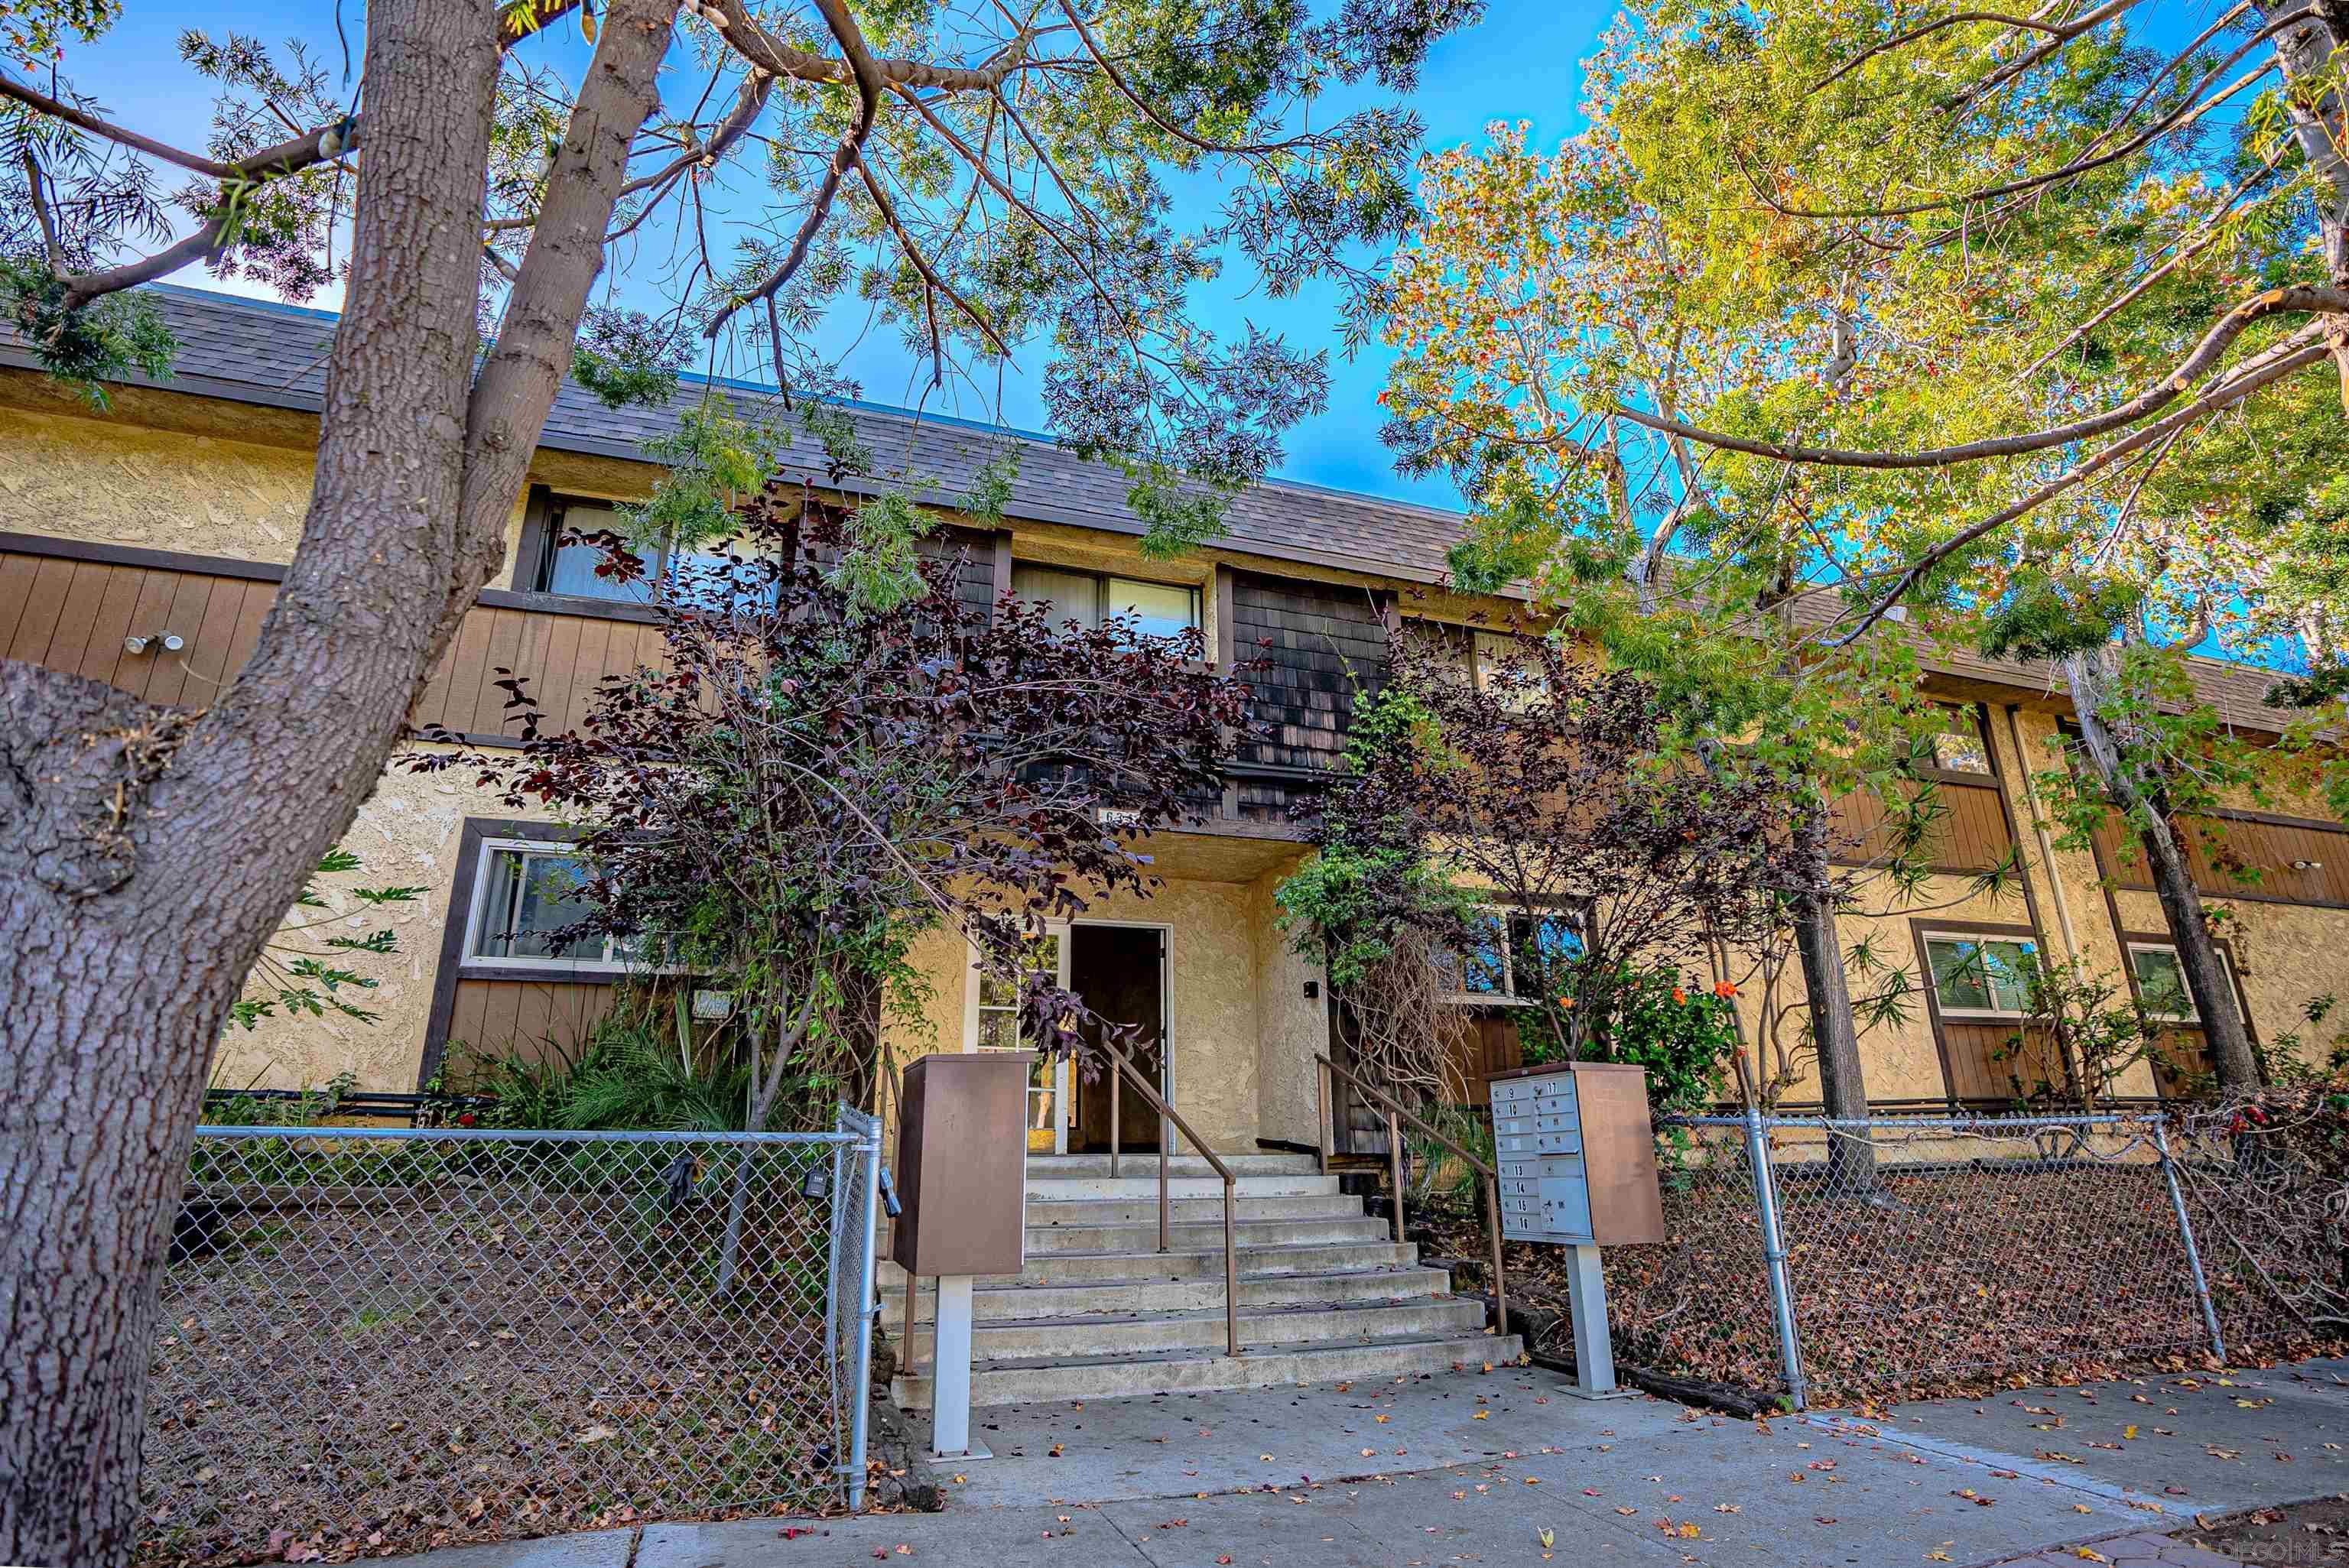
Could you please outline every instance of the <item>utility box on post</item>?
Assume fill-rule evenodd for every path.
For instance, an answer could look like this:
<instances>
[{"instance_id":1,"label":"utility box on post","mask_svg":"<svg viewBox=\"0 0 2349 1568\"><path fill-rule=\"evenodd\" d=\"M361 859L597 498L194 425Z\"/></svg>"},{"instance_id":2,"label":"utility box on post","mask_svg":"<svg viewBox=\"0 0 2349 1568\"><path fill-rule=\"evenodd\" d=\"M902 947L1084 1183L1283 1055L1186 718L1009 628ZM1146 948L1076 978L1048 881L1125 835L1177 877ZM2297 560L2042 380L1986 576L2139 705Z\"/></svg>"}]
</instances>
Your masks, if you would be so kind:
<instances>
[{"instance_id":1,"label":"utility box on post","mask_svg":"<svg viewBox=\"0 0 2349 1568\"><path fill-rule=\"evenodd\" d=\"M1579 1391L1596 1398L1616 1393L1599 1248L1666 1240L1644 1068L1623 1065L1579 1062L1508 1071L1488 1077L1504 1239L1573 1247L1570 1295Z\"/></svg>"},{"instance_id":2,"label":"utility box on post","mask_svg":"<svg viewBox=\"0 0 2349 1568\"><path fill-rule=\"evenodd\" d=\"M989 1050L928 1056L913 1062L905 1072L900 1114L897 1187L901 1207L893 1235L892 1258L914 1278L936 1278L933 1353L933 1459L970 1460L991 1457L969 1440L973 1275L1019 1274L1023 1269L1027 1101L1035 1052Z\"/></svg>"}]
</instances>

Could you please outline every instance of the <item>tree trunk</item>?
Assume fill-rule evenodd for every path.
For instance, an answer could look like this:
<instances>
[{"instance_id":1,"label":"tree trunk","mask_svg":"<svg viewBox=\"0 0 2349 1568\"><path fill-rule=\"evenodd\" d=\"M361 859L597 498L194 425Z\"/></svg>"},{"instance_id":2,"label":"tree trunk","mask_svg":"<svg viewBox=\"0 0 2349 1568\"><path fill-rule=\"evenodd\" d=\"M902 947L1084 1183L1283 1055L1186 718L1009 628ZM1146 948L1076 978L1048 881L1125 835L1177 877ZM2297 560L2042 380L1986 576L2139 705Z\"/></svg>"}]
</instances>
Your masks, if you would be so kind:
<instances>
[{"instance_id":1,"label":"tree trunk","mask_svg":"<svg viewBox=\"0 0 2349 1568\"><path fill-rule=\"evenodd\" d=\"M2067 655L2064 661L2086 755L2107 801L2136 829L2188 988L2199 1014L2222 1094L2247 1093L2260 1086L2257 1060L2220 954L2205 919L2201 900L2184 853L2180 833L2158 781L2146 779L2105 717L2103 708L2117 676L2118 648L2109 647Z\"/></svg>"},{"instance_id":2,"label":"tree trunk","mask_svg":"<svg viewBox=\"0 0 2349 1568\"><path fill-rule=\"evenodd\" d=\"M1810 1006L1810 1021L1826 1118L1864 1120L1868 1116L1868 1101L1833 901L1822 874L1794 901L1795 936ZM1861 1132L1831 1137L1829 1141L1830 1183L1847 1194L1872 1193L1877 1186L1872 1142ZM1828 820L1825 806L1814 799L1799 809L1794 825L1797 851L1805 863L1823 872L1828 862Z\"/></svg>"},{"instance_id":3,"label":"tree trunk","mask_svg":"<svg viewBox=\"0 0 2349 1568\"><path fill-rule=\"evenodd\" d=\"M153 707L98 683L0 661L0 1562L36 1564L123 1563L134 1546L145 1383L166 1255L212 1048L246 975L316 865L372 790L448 630L486 573L552 397L517 393L501 411L496 457L512 475L487 547L464 506L483 191L499 57L500 0L375 0L366 19L367 128L345 313L331 349L314 485L301 541L250 660L207 713ZM587 87L647 107L673 5L634 0L609 14ZM565 314L564 288L547 285L534 304L550 321ZM566 312L574 330L593 270L578 278Z\"/></svg>"},{"instance_id":4,"label":"tree trunk","mask_svg":"<svg viewBox=\"0 0 2349 1568\"><path fill-rule=\"evenodd\" d=\"M2288 88L2283 102L2302 153L2321 183L2313 194L2320 243L2331 283L2349 287L2349 158L2344 151L2344 121L2334 59L2335 50L2349 40L2349 4L2342 0L2315 0L2313 17L2276 35L2275 54ZM2349 409L2349 325L2334 319L2329 339L2344 407Z\"/></svg>"}]
</instances>

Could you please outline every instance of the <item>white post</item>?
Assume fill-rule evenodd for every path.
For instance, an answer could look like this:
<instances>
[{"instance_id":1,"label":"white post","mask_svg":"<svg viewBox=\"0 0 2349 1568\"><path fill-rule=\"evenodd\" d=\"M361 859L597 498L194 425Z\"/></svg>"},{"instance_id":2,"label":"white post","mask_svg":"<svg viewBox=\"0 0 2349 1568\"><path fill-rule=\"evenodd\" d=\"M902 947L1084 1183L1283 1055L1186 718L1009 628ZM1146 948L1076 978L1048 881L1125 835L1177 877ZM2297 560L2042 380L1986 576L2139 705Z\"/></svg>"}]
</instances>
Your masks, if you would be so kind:
<instances>
[{"instance_id":1,"label":"white post","mask_svg":"<svg viewBox=\"0 0 2349 1568\"><path fill-rule=\"evenodd\" d=\"M992 1458L989 1451L971 1442L969 1429L972 1367L973 1275L940 1275L936 1285L933 1351L933 1441L930 1459L960 1460Z\"/></svg>"},{"instance_id":2,"label":"white post","mask_svg":"<svg viewBox=\"0 0 2349 1568\"><path fill-rule=\"evenodd\" d=\"M1577 1393L1588 1398L1604 1398L1619 1394L1613 1364L1600 1247L1594 1244L1573 1244L1570 1280L1570 1307L1577 1370Z\"/></svg>"}]
</instances>

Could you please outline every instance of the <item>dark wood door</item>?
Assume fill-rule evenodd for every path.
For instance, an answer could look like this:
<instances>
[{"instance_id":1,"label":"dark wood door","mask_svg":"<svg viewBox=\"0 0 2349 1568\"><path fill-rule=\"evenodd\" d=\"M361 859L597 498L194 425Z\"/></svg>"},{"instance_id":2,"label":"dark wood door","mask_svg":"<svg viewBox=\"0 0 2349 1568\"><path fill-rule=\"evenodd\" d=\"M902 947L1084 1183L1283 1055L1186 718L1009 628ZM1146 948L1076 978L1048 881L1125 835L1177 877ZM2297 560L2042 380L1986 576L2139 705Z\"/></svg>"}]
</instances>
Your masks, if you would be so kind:
<instances>
[{"instance_id":1,"label":"dark wood door","mask_svg":"<svg viewBox=\"0 0 2349 1568\"><path fill-rule=\"evenodd\" d=\"M1071 928L1070 984L1094 1015L1111 1025L1124 1026L1123 1044L1138 1066L1163 1095L1167 1092L1164 985L1164 933L1158 928L1081 923ZM1106 1150L1110 1146L1111 1088L1105 1066L1101 1076L1085 1082L1080 1071L1069 1143L1071 1150ZM1160 1140L1157 1116L1129 1082L1118 1097L1121 1148L1155 1150Z\"/></svg>"}]
</instances>

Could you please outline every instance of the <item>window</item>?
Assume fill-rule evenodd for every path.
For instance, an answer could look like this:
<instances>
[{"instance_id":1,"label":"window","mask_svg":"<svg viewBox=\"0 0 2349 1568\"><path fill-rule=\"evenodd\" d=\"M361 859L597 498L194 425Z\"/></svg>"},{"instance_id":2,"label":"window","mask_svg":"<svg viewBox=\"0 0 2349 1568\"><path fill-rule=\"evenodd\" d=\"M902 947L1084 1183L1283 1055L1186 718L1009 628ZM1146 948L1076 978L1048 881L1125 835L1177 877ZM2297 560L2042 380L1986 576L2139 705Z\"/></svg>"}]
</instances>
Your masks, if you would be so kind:
<instances>
[{"instance_id":1,"label":"window","mask_svg":"<svg viewBox=\"0 0 2349 1568\"><path fill-rule=\"evenodd\" d=\"M2198 1026L2201 1019L2174 945L2131 943L2127 951L2142 1006L2148 1017ZM2230 964L2224 950L2219 952L2230 996L2240 1012L2240 1002Z\"/></svg>"},{"instance_id":2,"label":"window","mask_svg":"<svg viewBox=\"0 0 2349 1568\"><path fill-rule=\"evenodd\" d=\"M587 542L564 542L566 531L619 531L621 520L616 508L601 502L556 502L548 512L546 546L537 568L536 591L578 597L642 603L649 601L649 585L658 562L647 562L647 577L630 583L597 574L596 568L604 562L604 552Z\"/></svg>"},{"instance_id":3,"label":"window","mask_svg":"<svg viewBox=\"0 0 2349 1568\"><path fill-rule=\"evenodd\" d=\"M616 937L590 935L562 941L554 934L589 916L595 906L581 895L586 878L584 863L562 847L525 841L484 842L465 961L468 965L617 972L638 966L634 944Z\"/></svg>"},{"instance_id":4,"label":"window","mask_svg":"<svg viewBox=\"0 0 2349 1568\"><path fill-rule=\"evenodd\" d=\"M1506 695L1508 707L1518 711L1530 707L1548 696L1547 676L1526 639L1478 629L1474 634L1474 656L1476 684L1480 688L1490 689L1506 671L1512 688Z\"/></svg>"},{"instance_id":5,"label":"window","mask_svg":"<svg viewBox=\"0 0 2349 1568\"><path fill-rule=\"evenodd\" d=\"M1017 596L1044 603L1054 627L1071 620L1087 629L1098 628L1109 616L1129 616L1138 634L1168 638L1200 626L1201 593L1197 586L1154 583L1030 563L1014 563L1011 588Z\"/></svg>"},{"instance_id":6,"label":"window","mask_svg":"<svg viewBox=\"0 0 2349 1568\"><path fill-rule=\"evenodd\" d=\"M1558 968L1581 955L1585 944L1575 916L1561 912L1532 915L1487 905L1477 912L1479 938L1470 950L1445 963L1447 1001L1518 1005L1534 1002L1544 980L1554 977Z\"/></svg>"},{"instance_id":7,"label":"window","mask_svg":"<svg viewBox=\"0 0 2349 1568\"><path fill-rule=\"evenodd\" d=\"M623 519L615 505L592 501L558 501L550 509L546 521L547 545L536 568L536 592L637 604L651 603L655 584L665 584L668 597L689 601L712 599L726 593L736 562L724 549L686 550L666 544L647 555L645 575L630 582L598 573L596 568L605 562L605 552L592 543L564 542L565 532L622 531ZM741 594L746 603L764 595Z\"/></svg>"},{"instance_id":8,"label":"window","mask_svg":"<svg viewBox=\"0 0 2349 1568\"><path fill-rule=\"evenodd\" d=\"M1951 727L1933 737L1934 763L1941 770L1990 777L1994 770L1973 708L1952 710L1947 715Z\"/></svg>"},{"instance_id":9,"label":"window","mask_svg":"<svg viewBox=\"0 0 2349 1568\"><path fill-rule=\"evenodd\" d=\"M1020 980L991 974L980 964L978 948L974 943L970 949L965 1049L973 1050L1032 1048L1021 1037L1019 1003ZM1051 1152L1060 1140L1060 1104L1067 1085L1065 1065L1040 1057L1030 1068L1027 1113L1027 1137L1031 1151ZM1066 944L1059 928L1030 940L1031 970L1050 975L1058 985L1067 985Z\"/></svg>"},{"instance_id":10,"label":"window","mask_svg":"<svg viewBox=\"0 0 2349 1568\"><path fill-rule=\"evenodd\" d=\"M1925 942L1936 1002L1943 1016L2019 1017L2030 1008L2030 976L2036 955L2035 943L2025 939L2006 939L1957 933L1927 934Z\"/></svg>"}]
</instances>

